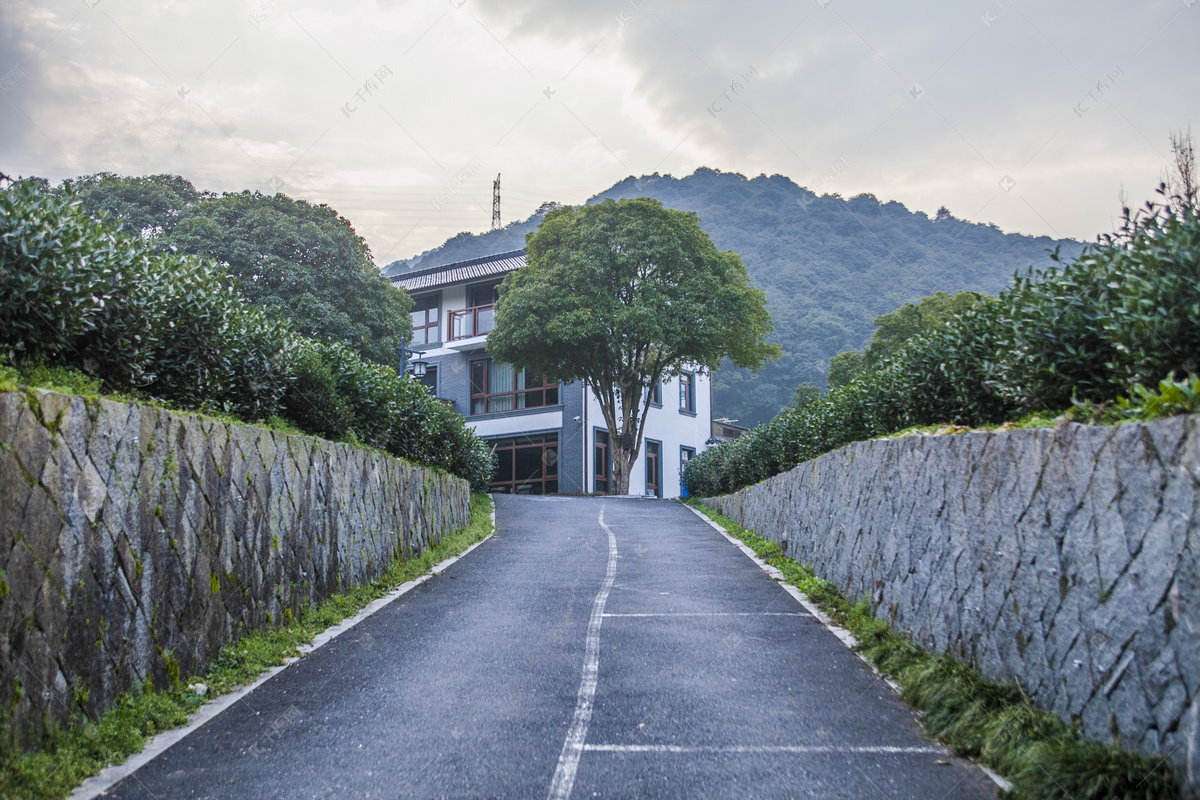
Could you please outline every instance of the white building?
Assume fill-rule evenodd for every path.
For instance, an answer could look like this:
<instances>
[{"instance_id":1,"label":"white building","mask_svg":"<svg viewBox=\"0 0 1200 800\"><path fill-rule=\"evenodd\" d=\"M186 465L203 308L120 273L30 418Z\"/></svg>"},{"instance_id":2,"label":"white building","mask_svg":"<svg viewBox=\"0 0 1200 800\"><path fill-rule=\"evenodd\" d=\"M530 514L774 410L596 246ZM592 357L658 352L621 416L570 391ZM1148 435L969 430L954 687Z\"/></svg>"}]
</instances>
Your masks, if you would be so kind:
<instances>
[{"instance_id":1,"label":"white building","mask_svg":"<svg viewBox=\"0 0 1200 800\"><path fill-rule=\"evenodd\" d=\"M581 384L552 385L492 360L484 350L488 331L492 331L497 287L507 274L526 264L523 250L397 275L391 281L414 297L412 348L425 351L423 359L430 365L423 380L441 399L453 404L479 436L489 441L500 460L492 491L520 493L607 492L611 486L611 448L621 446L618 438L609 435L597 398ZM665 381L658 387L645 424L644 440L631 476L629 494L674 497L681 495L680 474L686 460L703 450L712 432L711 375L698 371Z\"/></svg>"}]
</instances>

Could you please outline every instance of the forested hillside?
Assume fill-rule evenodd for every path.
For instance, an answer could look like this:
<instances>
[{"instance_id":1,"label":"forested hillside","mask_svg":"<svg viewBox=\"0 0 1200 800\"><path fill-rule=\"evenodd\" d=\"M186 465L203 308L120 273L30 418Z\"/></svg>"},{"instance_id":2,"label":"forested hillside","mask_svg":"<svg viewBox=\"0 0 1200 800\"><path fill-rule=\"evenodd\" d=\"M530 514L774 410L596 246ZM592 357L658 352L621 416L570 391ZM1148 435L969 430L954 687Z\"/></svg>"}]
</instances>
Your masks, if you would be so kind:
<instances>
[{"instance_id":1,"label":"forested hillside","mask_svg":"<svg viewBox=\"0 0 1200 800\"><path fill-rule=\"evenodd\" d=\"M754 283L765 291L784 356L754 376L736 369L721 369L717 377L716 411L750 425L770 419L791 400L795 387L804 381L824 386L829 359L841 351L862 347L873 331L873 318L937 291L975 290L994 294L1009 283L1015 271L1050 265L1049 251L1061 245L1063 254L1073 257L1083 249L1080 242L1004 233L994 225L968 223L944 209L932 218L896 202L882 203L869 194L847 200L835 195L818 196L781 175L754 178L702 168L682 179L656 175L625 179L588 202L648 195L675 209L695 211L718 247L740 253ZM417 258L388 265L387 273L436 265L523 247L525 234L538 226L540 213L502 230L479 235L461 234Z\"/></svg>"}]
</instances>

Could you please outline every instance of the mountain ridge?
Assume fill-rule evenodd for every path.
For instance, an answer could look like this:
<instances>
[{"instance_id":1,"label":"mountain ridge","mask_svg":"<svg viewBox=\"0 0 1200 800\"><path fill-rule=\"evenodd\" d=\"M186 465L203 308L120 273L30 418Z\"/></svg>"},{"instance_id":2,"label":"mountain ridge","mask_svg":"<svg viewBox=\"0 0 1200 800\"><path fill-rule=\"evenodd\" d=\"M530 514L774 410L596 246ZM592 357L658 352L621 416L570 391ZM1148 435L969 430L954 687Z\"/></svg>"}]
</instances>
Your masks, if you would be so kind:
<instances>
[{"instance_id":1,"label":"mountain ridge","mask_svg":"<svg viewBox=\"0 0 1200 800\"><path fill-rule=\"evenodd\" d=\"M1050 253L1057 249L1068 259L1081 253L1083 242L1005 232L992 223L975 223L959 219L943 208L933 217L866 193L847 199L835 193L819 195L781 175L753 177L702 167L684 178L655 174L626 178L585 201L651 196L671 208L695 212L719 249L739 253L754 284L765 291L784 356L755 375L725 366L718 370L715 390L718 413L752 424L767 420L790 401L795 386L805 381L823 387L829 358L844 350L860 348L872 334L874 317L937 291L970 290L995 294L1020 270L1053 266ZM462 233L415 257L386 265L385 276L525 247L524 238L556 204L546 203L527 218L482 234Z\"/></svg>"}]
</instances>

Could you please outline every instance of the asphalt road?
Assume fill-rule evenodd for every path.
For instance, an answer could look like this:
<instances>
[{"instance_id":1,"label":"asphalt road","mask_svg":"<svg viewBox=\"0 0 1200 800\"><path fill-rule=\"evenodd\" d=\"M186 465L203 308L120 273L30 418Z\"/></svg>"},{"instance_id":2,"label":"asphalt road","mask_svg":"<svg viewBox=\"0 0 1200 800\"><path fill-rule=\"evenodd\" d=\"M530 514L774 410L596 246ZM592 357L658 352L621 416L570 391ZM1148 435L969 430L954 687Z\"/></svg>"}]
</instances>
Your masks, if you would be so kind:
<instances>
[{"instance_id":1,"label":"asphalt road","mask_svg":"<svg viewBox=\"0 0 1200 800\"><path fill-rule=\"evenodd\" d=\"M625 499L500 497L497 535L456 564L277 676L107 792L113 798L795 798L995 798L996 788L981 772L922 737L915 717L859 659L726 539L678 503Z\"/></svg>"}]
</instances>

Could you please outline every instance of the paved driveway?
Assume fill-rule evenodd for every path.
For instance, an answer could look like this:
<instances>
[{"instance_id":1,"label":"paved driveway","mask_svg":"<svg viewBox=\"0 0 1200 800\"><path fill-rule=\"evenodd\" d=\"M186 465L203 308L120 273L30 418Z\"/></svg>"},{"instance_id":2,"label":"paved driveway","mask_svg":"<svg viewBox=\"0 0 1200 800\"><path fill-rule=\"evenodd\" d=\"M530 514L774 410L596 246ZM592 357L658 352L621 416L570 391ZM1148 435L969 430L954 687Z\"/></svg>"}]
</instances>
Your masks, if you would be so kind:
<instances>
[{"instance_id":1,"label":"paved driveway","mask_svg":"<svg viewBox=\"0 0 1200 800\"><path fill-rule=\"evenodd\" d=\"M923 737L914 716L862 662L726 539L678 503L624 499L500 497L497 536L457 563L279 675L109 791L110 798L149 798L995 798L996 790L982 773Z\"/></svg>"}]
</instances>

